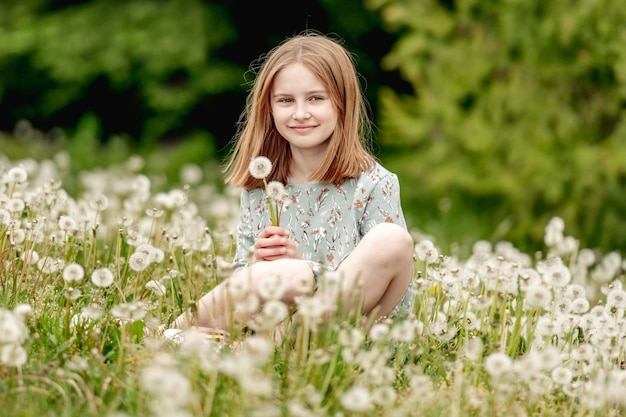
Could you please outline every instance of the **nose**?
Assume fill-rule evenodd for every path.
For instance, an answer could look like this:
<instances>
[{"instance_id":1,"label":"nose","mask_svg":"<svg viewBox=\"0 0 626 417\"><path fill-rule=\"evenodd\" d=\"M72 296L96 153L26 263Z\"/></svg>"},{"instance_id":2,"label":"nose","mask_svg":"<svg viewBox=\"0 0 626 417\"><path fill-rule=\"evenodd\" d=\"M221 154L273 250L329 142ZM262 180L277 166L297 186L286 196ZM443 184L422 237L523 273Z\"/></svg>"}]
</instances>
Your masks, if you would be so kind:
<instances>
[{"instance_id":1,"label":"nose","mask_svg":"<svg viewBox=\"0 0 626 417\"><path fill-rule=\"evenodd\" d=\"M310 118L311 116L310 111L309 113L306 109L304 105L298 105L295 110L294 115L293 113L292 118L295 120L301 120Z\"/></svg>"}]
</instances>

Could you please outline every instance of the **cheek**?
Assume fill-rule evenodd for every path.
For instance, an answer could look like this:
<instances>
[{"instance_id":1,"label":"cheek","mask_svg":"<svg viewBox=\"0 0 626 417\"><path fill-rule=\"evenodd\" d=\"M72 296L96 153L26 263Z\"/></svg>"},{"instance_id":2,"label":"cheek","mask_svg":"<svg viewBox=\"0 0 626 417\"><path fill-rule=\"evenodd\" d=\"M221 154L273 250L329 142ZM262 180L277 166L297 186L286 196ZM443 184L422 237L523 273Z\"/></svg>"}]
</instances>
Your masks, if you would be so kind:
<instances>
[{"instance_id":1,"label":"cheek","mask_svg":"<svg viewBox=\"0 0 626 417\"><path fill-rule=\"evenodd\" d=\"M277 125L283 124L291 118L291 113L289 113L289 111L285 109L278 108L272 110L271 115L274 122Z\"/></svg>"}]
</instances>

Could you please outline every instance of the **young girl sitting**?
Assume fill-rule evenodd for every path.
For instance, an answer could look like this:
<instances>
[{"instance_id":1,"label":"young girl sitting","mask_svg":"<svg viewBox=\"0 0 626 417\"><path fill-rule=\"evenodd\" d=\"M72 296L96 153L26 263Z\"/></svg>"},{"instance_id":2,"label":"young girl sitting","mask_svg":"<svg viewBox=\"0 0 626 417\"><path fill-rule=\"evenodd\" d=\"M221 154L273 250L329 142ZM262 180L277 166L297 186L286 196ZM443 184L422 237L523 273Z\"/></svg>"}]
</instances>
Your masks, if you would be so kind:
<instances>
[{"instance_id":1,"label":"young girl sitting","mask_svg":"<svg viewBox=\"0 0 626 417\"><path fill-rule=\"evenodd\" d=\"M387 316L408 313L411 303L410 285L413 269L413 239L407 231L402 210L397 176L384 168L369 151L366 144L371 128L356 69L349 53L341 44L325 35L308 32L287 39L265 56L248 97L234 145L225 167L226 183L243 189L241 197L241 218L236 234L237 246L233 274L201 298L193 310L179 316L171 327L181 329L193 326L202 331L219 335L236 326L245 327L256 313L237 311L233 288L246 288L258 298L261 307L266 300L259 287L266 277L281 277L280 301L294 307L298 296L315 294L318 277L330 271L341 276L343 289L338 298L336 314L346 314L354 308L373 321ZM267 182L284 186L284 194L273 198L283 201L277 205L268 197Z\"/></svg>"}]
</instances>

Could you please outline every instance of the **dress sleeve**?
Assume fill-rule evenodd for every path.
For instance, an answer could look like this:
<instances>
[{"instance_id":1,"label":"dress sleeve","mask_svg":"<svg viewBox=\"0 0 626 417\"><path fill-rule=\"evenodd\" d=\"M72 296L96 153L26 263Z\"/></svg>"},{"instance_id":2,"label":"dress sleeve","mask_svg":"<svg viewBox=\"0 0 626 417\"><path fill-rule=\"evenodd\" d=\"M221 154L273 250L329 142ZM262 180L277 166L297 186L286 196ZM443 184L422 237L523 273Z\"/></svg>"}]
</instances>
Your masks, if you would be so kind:
<instances>
[{"instance_id":1,"label":"dress sleeve","mask_svg":"<svg viewBox=\"0 0 626 417\"><path fill-rule=\"evenodd\" d=\"M246 190L243 190L240 199L240 220L235 234L236 244L236 251L233 263L233 267L234 269L248 265L250 253L250 249L254 244L255 236L252 229L251 217L252 211L250 205L250 192Z\"/></svg>"},{"instance_id":2,"label":"dress sleeve","mask_svg":"<svg viewBox=\"0 0 626 417\"><path fill-rule=\"evenodd\" d=\"M365 199L365 208L360 223L360 227L361 235L364 235L376 225L383 222L388 222L395 223L406 228L406 224L401 205L399 180L396 174L389 172L377 181L373 183L368 196Z\"/></svg>"}]
</instances>

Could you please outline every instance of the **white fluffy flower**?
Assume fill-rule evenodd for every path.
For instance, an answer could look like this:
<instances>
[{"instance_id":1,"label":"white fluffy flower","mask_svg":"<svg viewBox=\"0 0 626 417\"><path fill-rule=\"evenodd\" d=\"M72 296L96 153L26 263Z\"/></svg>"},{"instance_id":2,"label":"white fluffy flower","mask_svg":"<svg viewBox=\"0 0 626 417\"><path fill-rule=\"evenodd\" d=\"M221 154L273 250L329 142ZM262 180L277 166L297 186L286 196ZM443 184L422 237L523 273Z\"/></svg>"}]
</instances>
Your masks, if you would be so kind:
<instances>
[{"instance_id":1,"label":"white fluffy flower","mask_svg":"<svg viewBox=\"0 0 626 417\"><path fill-rule=\"evenodd\" d=\"M65 282L79 282L83 280L84 276L84 270L82 266L75 263L67 265L64 269L62 275Z\"/></svg>"},{"instance_id":2,"label":"white fluffy flower","mask_svg":"<svg viewBox=\"0 0 626 417\"><path fill-rule=\"evenodd\" d=\"M484 366L486 370L492 378L496 379L504 375L512 369L513 362L511 358L505 354L500 352L495 352L488 356L485 360Z\"/></svg>"},{"instance_id":3,"label":"white fluffy flower","mask_svg":"<svg viewBox=\"0 0 626 417\"><path fill-rule=\"evenodd\" d=\"M100 195L88 201L88 203L90 208L97 211L102 211L108 208L109 204L108 198L104 195Z\"/></svg>"},{"instance_id":4,"label":"white fluffy flower","mask_svg":"<svg viewBox=\"0 0 626 417\"><path fill-rule=\"evenodd\" d=\"M166 286L162 283L156 280L150 280L145 284L145 288L152 292L154 294L158 296L162 296L166 294Z\"/></svg>"},{"instance_id":5,"label":"white fluffy flower","mask_svg":"<svg viewBox=\"0 0 626 417\"><path fill-rule=\"evenodd\" d=\"M7 174L6 178L8 182L13 183L22 183L26 181L28 176L26 170L22 167L12 167L7 173Z\"/></svg>"},{"instance_id":6,"label":"white fluffy flower","mask_svg":"<svg viewBox=\"0 0 626 417\"><path fill-rule=\"evenodd\" d=\"M249 167L249 171L252 176L257 179L262 179L268 177L271 172L272 168L272 163L267 157L259 156L251 160Z\"/></svg>"},{"instance_id":7,"label":"white fluffy flower","mask_svg":"<svg viewBox=\"0 0 626 417\"><path fill-rule=\"evenodd\" d=\"M92 283L98 287L104 288L108 287L113 284L114 280L114 273L107 268L99 268L94 270L91 276Z\"/></svg>"},{"instance_id":8,"label":"white fluffy flower","mask_svg":"<svg viewBox=\"0 0 626 417\"><path fill-rule=\"evenodd\" d=\"M422 261L429 263L436 263L439 259L439 253L432 241L428 240L422 240L415 245L415 252L418 258Z\"/></svg>"},{"instance_id":9,"label":"white fluffy flower","mask_svg":"<svg viewBox=\"0 0 626 417\"><path fill-rule=\"evenodd\" d=\"M281 182L277 181L270 181L267 185L266 189L267 195L272 201L280 203L284 202L286 200L287 194L284 186Z\"/></svg>"},{"instance_id":10,"label":"white fluffy flower","mask_svg":"<svg viewBox=\"0 0 626 417\"><path fill-rule=\"evenodd\" d=\"M362 386L357 385L350 388L342 395L341 400L341 405L347 410L353 412L362 412L366 411L371 407L372 403L372 396L368 389Z\"/></svg>"},{"instance_id":11,"label":"white fluffy flower","mask_svg":"<svg viewBox=\"0 0 626 417\"><path fill-rule=\"evenodd\" d=\"M150 264L150 256L144 252L135 252L130 256L128 264L130 268L134 271L139 272L145 270Z\"/></svg>"},{"instance_id":12,"label":"white fluffy flower","mask_svg":"<svg viewBox=\"0 0 626 417\"><path fill-rule=\"evenodd\" d=\"M11 214L7 210L0 208L0 224L4 225L8 225L11 221L12 219Z\"/></svg>"},{"instance_id":13,"label":"white fluffy flower","mask_svg":"<svg viewBox=\"0 0 626 417\"><path fill-rule=\"evenodd\" d=\"M59 223L58 221L59 227L60 229L66 231L75 231L77 228L77 224L76 220L71 217L64 215L59 218Z\"/></svg>"},{"instance_id":14,"label":"white fluffy flower","mask_svg":"<svg viewBox=\"0 0 626 417\"><path fill-rule=\"evenodd\" d=\"M266 275L259 278L258 287L258 292L262 299L266 300L277 299L281 299L285 293L287 289L288 283L287 279L281 275Z\"/></svg>"},{"instance_id":15,"label":"white fluffy flower","mask_svg":"<svg viewBox=\"0 0 626 417\"><path fill-rule=\"evenodd\" d=\"M552 299L552 295L549 289L543 285L535 285L526 289L526 299L525 297L526 305L530 308L544 308L548 306Z\"/></svg>"}]
</instances>

